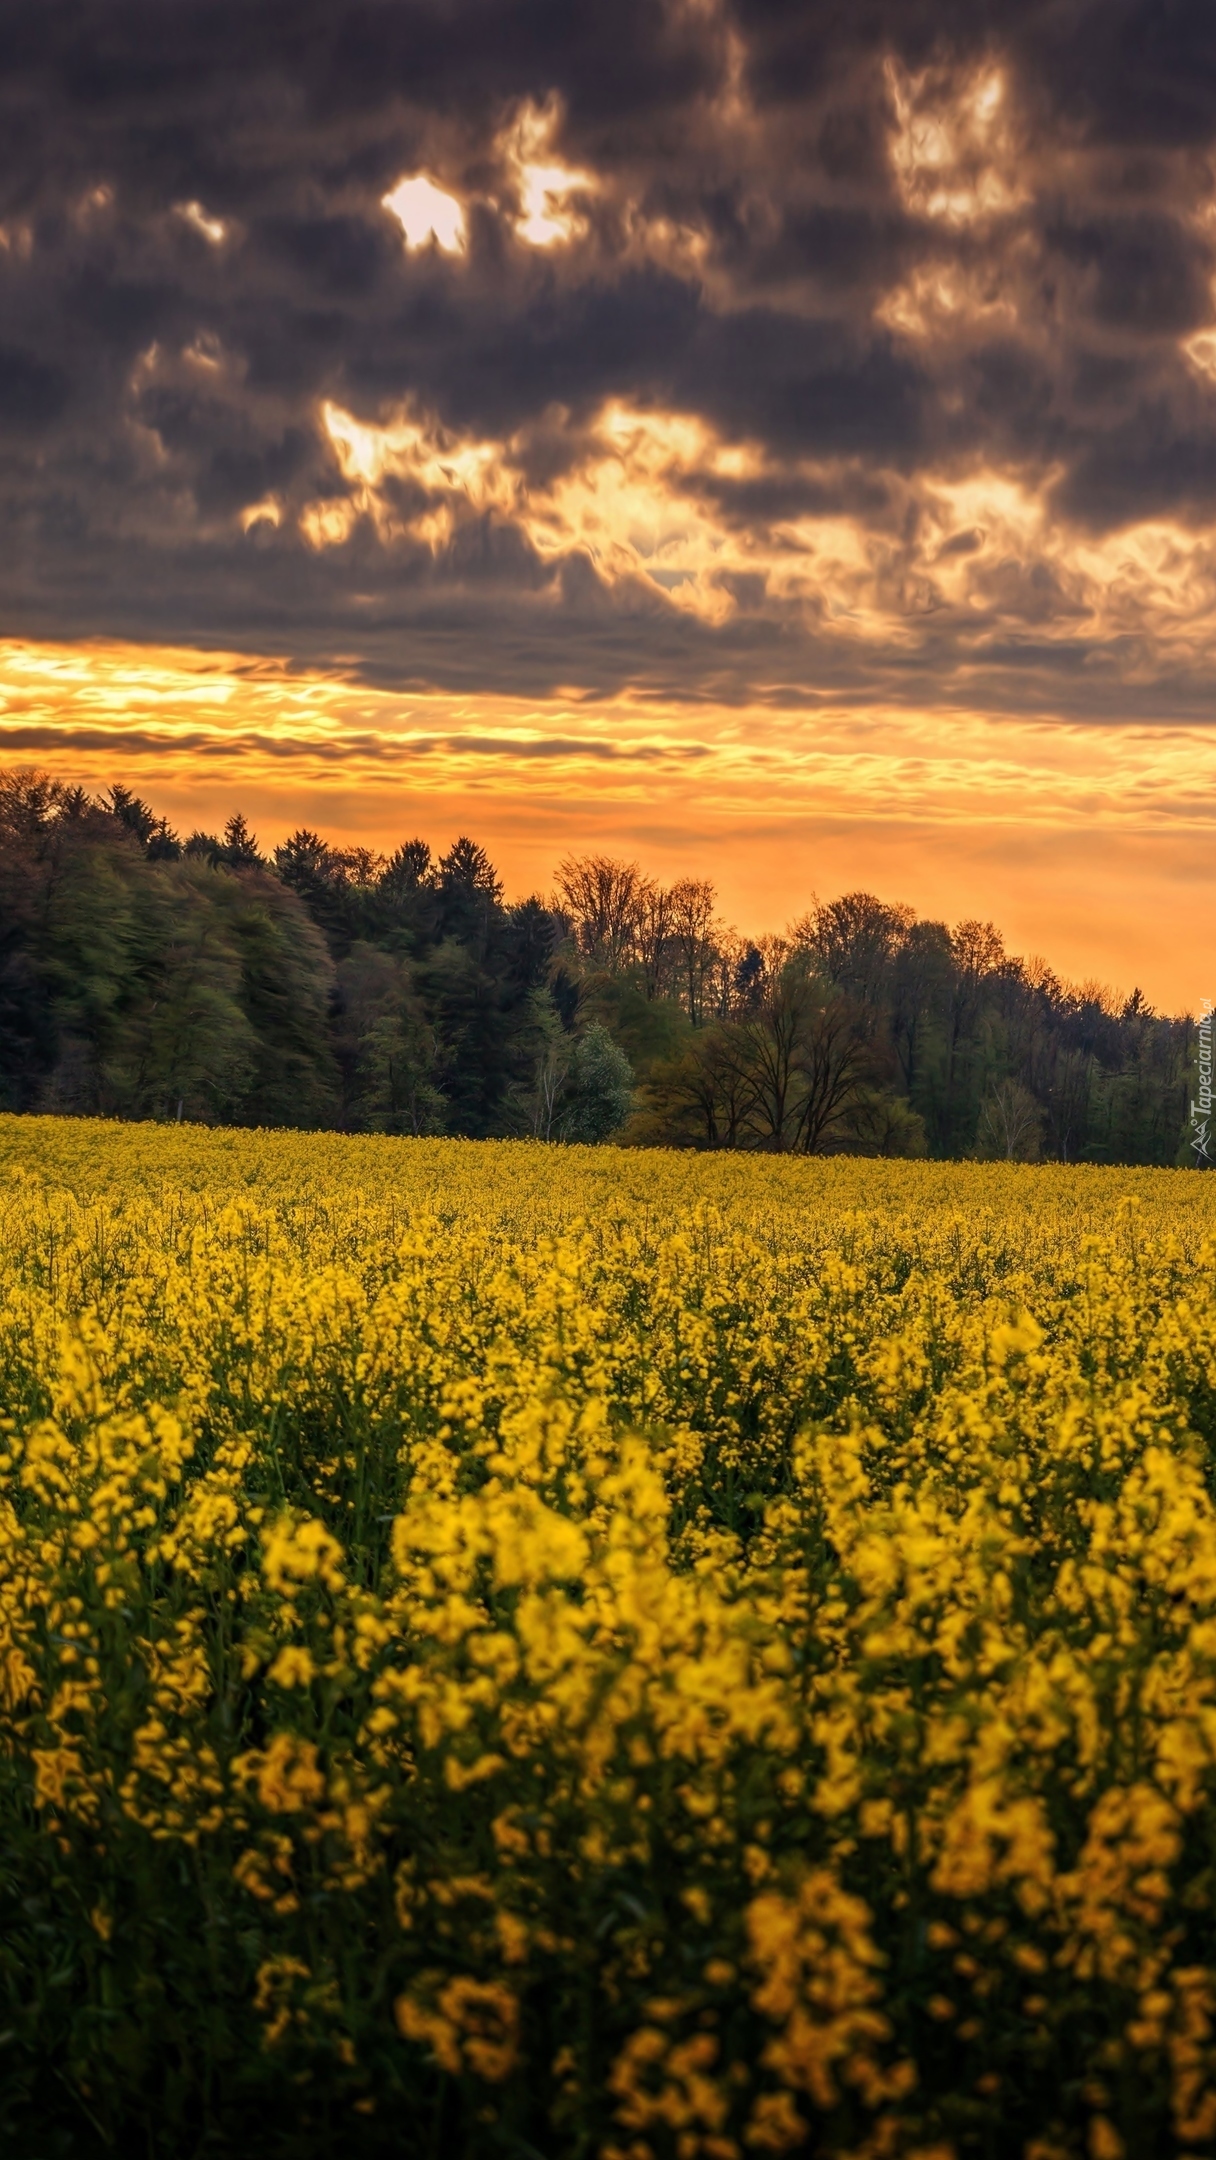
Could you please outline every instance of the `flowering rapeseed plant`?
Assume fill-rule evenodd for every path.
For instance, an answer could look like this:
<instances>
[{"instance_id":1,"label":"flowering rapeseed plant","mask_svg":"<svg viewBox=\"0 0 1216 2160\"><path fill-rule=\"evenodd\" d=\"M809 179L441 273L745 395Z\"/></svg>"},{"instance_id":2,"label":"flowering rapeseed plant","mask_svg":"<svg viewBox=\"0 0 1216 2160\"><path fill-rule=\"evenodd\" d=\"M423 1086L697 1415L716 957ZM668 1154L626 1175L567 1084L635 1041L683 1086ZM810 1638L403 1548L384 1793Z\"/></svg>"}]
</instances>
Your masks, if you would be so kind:
<instances>
[{"instance_id":1,"label":"flowering rapeseed plant","mask_svg":"<svg viewBox=\"0 0 1216 2160\"><path fill-rule=\"evenodd\" d=\"M1185 1173L682 1157L0 1120L0 2124L37 2152L399 2153L728 2160L800 2150L867 2160L1201 2154L1216 2146L1216 1294L1216 1187Z\"/></svg>"}]
</instances>

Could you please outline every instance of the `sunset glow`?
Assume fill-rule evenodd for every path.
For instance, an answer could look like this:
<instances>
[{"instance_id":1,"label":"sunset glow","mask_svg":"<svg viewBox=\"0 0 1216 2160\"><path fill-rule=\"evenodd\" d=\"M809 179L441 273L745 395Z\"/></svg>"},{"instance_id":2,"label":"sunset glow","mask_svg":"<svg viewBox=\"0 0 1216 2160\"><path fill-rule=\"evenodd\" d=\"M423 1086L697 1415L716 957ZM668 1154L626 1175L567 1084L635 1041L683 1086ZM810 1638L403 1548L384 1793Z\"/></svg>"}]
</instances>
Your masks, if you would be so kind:
<instances>
[{"instance_id":1,"label":"sunset glow","mask_svg":"<svg viewBox=\"0 0 1216 2160\"><path fill-rule=\"evenodd\" d=\"M548 890L573 820L585 842L638 857L655 872L714 875L726 914L746 931L781 924L811 900L858 884L951 920L979 911L1001 921L1015 950L1045 951L1069 974L1141 987L1162 1005L1185 1005L1190 980L1188 947L1170 929L1195 908L1216 839L1216 742L1202 726L1113 728L901 711L657 706L634 698L528 700L377 691L333 673L311 674L277 660L109 645L56 646L9 643L0 648L0 764L32 764L95 786L118 776L183 825L219 823L239 805L269 845L301 822L385 851L417 831L440 846L465 829L490 846L514 894Z\"/></svg>"},{"instance_id":2,"label":"sunset glow","mask_svg":"<svg viewBox=\"0 0 1216 2160\"><path fill-rule=\"evenodd\" d=\"M1183 1006L1201 995L1191 924L1213 822L1212 684L1216 677L1216 245L1210 158L1164 88L1126 160L1127 110L1061 19L1040 51L1015 21L926 41L897 9L815 43L714 0L674 1L613 37L567 30L510 60L497 31L459 53L378 20L286 75L251 51L242 104L222 71L174 163L134 83L117 132L65 87L62 126L45 76L46 215L17 190L0 232L9 309L0 360L8 510L0 755L99 785L117 773L187 826L239 804L275 838L299 822L387 845L410 828L476 831L517 890L546 886L558 854L593 841L716 879L731 917L771 929L815 892L867 884L928 914L998 916L1013 943Z\"/></svg>"}]
</instances>

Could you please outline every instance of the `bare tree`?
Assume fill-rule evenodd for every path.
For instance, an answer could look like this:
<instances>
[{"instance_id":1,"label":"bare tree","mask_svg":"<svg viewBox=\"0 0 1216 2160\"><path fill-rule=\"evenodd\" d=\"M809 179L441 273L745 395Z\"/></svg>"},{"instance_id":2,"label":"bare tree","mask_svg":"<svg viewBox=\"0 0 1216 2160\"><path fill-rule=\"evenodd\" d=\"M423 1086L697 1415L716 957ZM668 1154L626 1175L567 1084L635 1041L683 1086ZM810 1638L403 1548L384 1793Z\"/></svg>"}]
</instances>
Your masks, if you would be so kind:
<instances>
[{"instance_id":1,"label":"bare tree","mask_svg":"<svg viewBox=\"0 0 1216 2160\"><path fill-rule=\"evenodd\" d=\"M911 924L896 956L891 976L890 1037L905 1091L911 1092L922 1079L931 1059L937 1015L948 1006L953 966L950 936L946 924L929 920Z\"/></svg>"},{"instance_id":2,"label":"bare tree","mask_svg":"<svg viewBox=\"0 0 1216 2160\"><path fill-rule=\"evenodd\" d=\"M671 888L671 932L678 968L678 993L693 1026L701 1026L706 1016L707 990L715 960L714 923L716 897L714 885L708 880L682 879Z\"/></svg>"},{"instance_id":3,"label":"bare tree","mask_svg":"<svg viewBox=\"0 0 1216 2160\"><path fill-rule=\"evenodd\" d=\"M533 1086L528 1107L528 1122L531 1136L548 1142L553 1138L556 1117L569 1066L568 1042L547 1041L535 1059L533 1070Z\"/></svg>"},{"instance_id":4,"label":"bare tree","mask_svg":"<svg viewBox=\"0 0 1216 2160\"><path fill-rule=\"evenodd\" d=\"M791 956L790 940L778 934L764 934L756 940L748 942L736 979L735 1010L744 1015L759 1012L780 981Z\"/></svg>"},{"instance_id":5,"label":"bare tree","mask_svg":"<svg viewBox=\"0 0 1216 2160\"><path fill-rule=\"evenodd\" d=\"M740 979L750 972L750 956L756 951L750 940L745 939L732 927L719 926L715 930L712 959L706 989L706 1017L718 1020L730 1019L736 1012L740 1001Z\"/></svg>"},{"instance_id":6,"label":"bare tree","mask_svg":"<svg viewBox=\"0 0 1216 2160\"><path fill-rule=\"evenodd\" d=\"M985 1001L985 985L1007 964L1003 939L992 923L969 918L956 925L951 937L951 954L954 965L950 996L946 1068L947 1106L956 1110L960 1099L973 1101L983 1067L982 1046L974 1039Z\"/></svg>"},{"instance_id":7,"label":"bare tree","mask_svg":"<svg viewBox=\"0 0 1216 2160\"><path fill-rule=\"evenodd\" d=\"M1010 1161L1035 1161L1041 1152L1042 1114L1039 1106L1027 1089L1014 1079L1004 1079L991 1090L982 1107L977 1135L978 1150L982 1155Z\"/></svg>"},{"instance_id":8,"label":"bare tree","mask_svg":"<svg viewBox=\"0 0 1216 2160\"><path fill-rule=\"evenodd\" d=\"M636 863L624 863L601 854L564 859L556 873L556 891L560 903L573 919L576 941L583 957L616 974L634 961L643 898L648 885Z\"/></svg>"},{"instance_id":9,"label":"bare tree","mask_svg":"<svg viewBox=\"0 0 1216 2160\"><path fill-rule=\"evenodd\" d=\"M907 905L886 903L868 893L856 890L828 903L816 902L809 913L790 932L795 946L808 951L818 972L854 999L869 1005L877 1004L885 990L895 958L914 921L914 910Z\"/></svg>"},{"instance_id":10,"label":"bare tree","mask_svg":"<svg viewBox=\"0 0 1216 2160\"><path fill-rule=\"evenodd\" d=\"M634 938L636 961L641 971L644 994L651 999L666 995L670 983L673 959L673 892L649 880L641 879L638 888Z\"/></svg>"},{"instance_id":11,"label":"bare tree","mask_svg":"<svg viewBox=\"0 0 1216 2160\"><path fill-rule=\"evenodd\" d=\"M801 1017L798 1057L802 1096L794 1144L804 1153L819 1154L844 1126L871 1068L871 1054L866 1038L865 1016L852 1000L835 992L822 992L817 984L810 983L801 987L807 994Z\"/></svg>"},{"instance_id":12,"label":"bare tree","mask_svg":"<svg viewBox=\"0 0 1216 2160\"><path fill-rule=\"evenodd\" d=\"M968 919L957 924L951 938L952 953L958 973L969 984L975 984L998 972L1006 963L1006 953L1002 935L991 922Z\"/></svg>"},{"instance_id":13,"label":"bare tree","mask_svg":"<svg viewBox=\"0 0 1216 2160\"><path fill-rule=\"evenodd\" d=\"M926 1152L926 1133L923 1119L904 1098L888 1089L867 1087L862 1089L848 1110L847 1127L842 1133L842 1142L849 1152L863 1155L905 1158L923 1156Z\"/></svg>"},{"instance_id":14,"label":"bare tree","mask_svg":"<svg viewBox=\"0 0 1216 2160\"><path fill-rule=\"evenodd\" d=\"M713 1149L735 1149L748 1145L756 1096L755 1080L745 1030L728 1025L701 1031L681 1054L668 1062L655 1076L644 1092L644 1104L632 1135L640 1142L678 1143Z\"/></svg>"},{"instance_id":15,"label":"bare tree","mask_svg":"<svg viewBox=\"0 0 1216 2160\"><path fill-rule=\"evenodd\" d=\"M833 989L788 967L765 990L756 1010L748 1017L707 1030L684 1053L652 1078L644 1137L694 1137L698 1144L714 1147L751 1147L774 1152L820 1152L846 1132L848 1118L872 1072L872 1056L856 1006Z\"/></svg>"},{"instance_id":16,"label":"bare tree","mask_svg":"<svg viewBox=\"0 0 1216 2160\"><path fill-rule=\"evenodd\" d=\"M809 1015L810 985L783 977L765 1001L757 1017L741 1024L740 1035L754 1089L749 1123L760 1147L783 1153L797 1146L803 1096L801 1069L805 1025Z\"/></svg>"}]
</instances>

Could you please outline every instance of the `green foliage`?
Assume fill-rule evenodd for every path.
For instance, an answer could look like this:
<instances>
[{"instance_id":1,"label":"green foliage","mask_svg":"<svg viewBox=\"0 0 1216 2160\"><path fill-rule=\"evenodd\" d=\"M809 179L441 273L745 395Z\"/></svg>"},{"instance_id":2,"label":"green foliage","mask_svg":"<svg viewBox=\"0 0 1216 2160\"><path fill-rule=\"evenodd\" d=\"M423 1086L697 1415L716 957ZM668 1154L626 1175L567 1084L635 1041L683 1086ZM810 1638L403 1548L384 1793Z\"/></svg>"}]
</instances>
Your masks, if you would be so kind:
<instances>
[{"instance_id":1,"label":"green foliage","mask_svg":"<svg viewBox=\"0 0 1216 2160\"><path fill-rule=\"evenodd\" d=\"M374 1131L416 1135L441 1131L446 1101L437 1083L437 1042L415 985L412 964L366 941L358 941L337 968L338 1019L336 1024L346 1077L345 1103L348 1122Z\"/></svg>"},{"instance_id":2,"label":"green foliage","mask_svg":"<svg viewBox=\"0 0 1216 2160\"><path fill-rule=\"evenodd\" d=\"M36 773L0 773L0 1108L391 1132L598 1138L618 1129L636 1076L641 1088L627 1137L650 1144L788 1152L1174 1163L1186 1124L1194 1023L1155 1015L1138 991L1125 1001L1009 955L992 924L968 919L950 928L861 891L816 906L784 935L748 942L716 918L713 884L685 877L665 888L630 864L594 854L559 865L556 900L508 904L487 852L466 835L436 859L423 839L407 840L388 858L299 829L267 861L241 813L182 843L152 807L119 784L97 800Z\"/></svg>"},{"instance_id":3,"label":"green foliage","mask_svg":"<svg viewBox=\"0 0 1216 2160\"><path fill-rule=\"evenodd\" d=\"M590 1018L600 1020L623 1049L635 1073L644 1078L654 1066L676 1056L692 1037L693 1028L682 1006L671 996L648 996L641 982L626 976L599 975L591 977L585 985L581 1009Z\"/></svg>"},{"instance_id":4,"label":"green foliage","mask_svg":"<svg viewBox=\"0 0 1216 2160\"><path fill-rule=\"evenodd\" d=\"M13 789L0 797L0 912L8 954L8 981L24 994L25 1012L3 1046L5 1091L13 1107L44 1107L140 1118L301 1125L322 1125L334 1116L337 1074L328 1034L328 1003L332 968L322 940L296 896L262 867L242 820L232 820L217 856L201 847L171 848L151 812L120 790L112 791L117 810L52 797L40 807Z\"/></svg>"},{"instance_id":5,"label":"green foliage","mask_svg":"<svg viewBox=\"0 0 1216 2160\"><path fill-rule=\"evenodd\" d=\"M904 1098L889 1088L863 1088L858 1090L850 1106L847 1122L848 1151L862 1155L899 1159L914 1159L925 1156L927 1148L924 1120Z\"/></svg>"},{"instance_id":6,"label":"green foliage","mask_svg":"<svg viewBox=\"0 0 1216 2160\"><path fill-rule=\"evenodd\" d=\"M515 1091L516 1129L538 1140L597 1144L617 1134L629 1117L633 1104L634 1071L623 1049L599 1021L593 1021L577 1036L565 1031L553 998L546 990L531 993L527 1006L530 1034L528 1075L525 1084Z\"/></svg>"},{"instance_id":7,"label":"green foliage","mask_svg":"<svg viewBox=\"0 0 1216 2160\"><path fill-rule=\"evenodd\" d=\"M522 1040L526 1062L524 1078L515 1090L515 1111L519 1132L546 1142L560 1137L560 1121L573 1050L573 1038L564 1027L555 1001L549 990L539 989L527 994Z\"/></svg>"},{"instance_id":8,"label":"green foliage","mask_svg":"<svg viewBox=\"0 0 1216 2160\"><path fill-rule=\"evenodd\" d=\"M601 1143L620 1130L630 1113L633 1097L633 1070L626 1055L601 1024L593 1021L574 1045L567 1076L565 1098L560 1120L561 1138L574 1142Z\"/></svg>"},{"instance_id":9,"label":"green foliage","mask_svg":"<svg viewBox=\"0 0 1216 2160\"><path fill-rule=\"evenodd\" d=\"M243 1122L315 1129L333 1123L338 1096L338 1073L328 1025L333 968L322 937L295 896L266 871L220 876L220 891L242 968L242 1003L254 1033L253 1070L243 1102Z\"/></svg>"}]
</instances>

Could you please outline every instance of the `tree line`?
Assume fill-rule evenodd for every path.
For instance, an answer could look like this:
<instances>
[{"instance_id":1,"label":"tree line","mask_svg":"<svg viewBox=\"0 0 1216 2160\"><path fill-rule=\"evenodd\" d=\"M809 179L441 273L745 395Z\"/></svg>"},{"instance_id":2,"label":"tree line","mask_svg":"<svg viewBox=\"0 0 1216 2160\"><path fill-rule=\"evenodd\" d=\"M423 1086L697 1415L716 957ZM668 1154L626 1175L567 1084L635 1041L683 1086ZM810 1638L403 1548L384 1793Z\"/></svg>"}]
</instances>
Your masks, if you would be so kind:
<instances>
[{"instance_id":1,"label":"tree line","mask_svg":"<svg viewBox=\"0 0 1216 2160\"><path fill-rule=\"evenodd\" d=\"M932 922L861 891L815 905L781 935L749 939L722 924L708 879L661 884L632 864L594 853L562 862L552 895L509 903L486 851L464 836L438 857L418 838L386 856L299 830L267 856L238 812L221 832L181 835L121 784L96 797L34 771L0 773L0 1108L414 1134L441 1133L763 1150L1166 1163L1181 1160L1196 1030L1190 1019L1157 1015L1138 991L1123 1000L1010 954L991 922Z\"/></svg>"}]
</instances>

